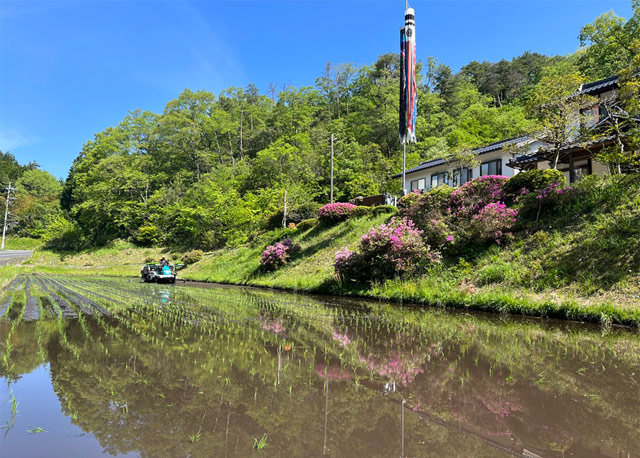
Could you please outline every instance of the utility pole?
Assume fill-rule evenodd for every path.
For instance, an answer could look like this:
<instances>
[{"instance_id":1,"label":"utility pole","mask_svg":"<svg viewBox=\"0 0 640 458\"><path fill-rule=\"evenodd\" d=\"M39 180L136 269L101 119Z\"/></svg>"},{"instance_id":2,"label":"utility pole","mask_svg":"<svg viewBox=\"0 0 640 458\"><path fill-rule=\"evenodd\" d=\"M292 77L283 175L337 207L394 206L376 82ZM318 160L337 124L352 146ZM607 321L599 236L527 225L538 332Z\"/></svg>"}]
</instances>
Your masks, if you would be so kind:
<instances>
[{"instance_id":1,"label":"utility pole","mask_svg":"<svg viewBox=\"0 0 640 458\"><path fill-rule=\"evenodd\" d=\"M331 136L331 155L330 176L330 203L333 203L333 188L334 176L333 172L334 152L334 137L332 133Z\"/></svg>"},{"instance_id":2,"label":"utility pole","mask_svg":"<svg viewBox=\"0 0 640 458\"><path fill-rule=\"evenodd\" d=\"M0 249L4 250L5 248L5 238L7 226L7 222L9 211L10 194L12 190L15 190L15 188L12 188L12 184L10 181L9 184L7 188L6 187L7 194L5 206L4 223L3 225L2 240Z\"/></svg>"}]
</instances>

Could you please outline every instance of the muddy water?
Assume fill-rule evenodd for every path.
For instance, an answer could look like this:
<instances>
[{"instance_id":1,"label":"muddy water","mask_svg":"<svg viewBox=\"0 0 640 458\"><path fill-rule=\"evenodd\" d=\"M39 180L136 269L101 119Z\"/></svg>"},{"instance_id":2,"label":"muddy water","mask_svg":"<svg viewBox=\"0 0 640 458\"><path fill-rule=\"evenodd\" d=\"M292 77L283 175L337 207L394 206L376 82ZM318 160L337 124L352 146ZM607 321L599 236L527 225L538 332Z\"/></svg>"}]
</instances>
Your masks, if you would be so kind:
<instances>
[{"instance_id":1,"label":"muddy water","mask_svg":"<svg viewBox=\"0 0 640 458\"><path fill-rule=\"evenodd\" d=\"M407 308L375 302L349 301L226 287L201 288L149 286L133 280L24 276L15 280L0 305L0 457L83 457L111 455L155 457L209 456L456 457L465 456L640 457L640 339L637 333L545 321Z\"/></svg>"}]
</instances>

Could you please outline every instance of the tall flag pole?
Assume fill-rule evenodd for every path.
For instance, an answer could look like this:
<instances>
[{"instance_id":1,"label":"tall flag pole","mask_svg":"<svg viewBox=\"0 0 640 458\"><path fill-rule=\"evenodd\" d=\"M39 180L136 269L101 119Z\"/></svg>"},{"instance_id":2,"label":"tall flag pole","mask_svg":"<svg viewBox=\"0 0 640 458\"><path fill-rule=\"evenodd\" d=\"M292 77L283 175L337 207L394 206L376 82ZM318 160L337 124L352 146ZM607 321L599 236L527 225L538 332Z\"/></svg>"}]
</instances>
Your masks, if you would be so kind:
<instances>
[{"instance_id":1,"label":"tall flag pole","mask_svg":"<svg viewBox=\"0 0 640 458\"><path fill-rule=\"evenodd\" d=\"M401 28L400 35L401 56L400 75L400 98L399 131L400 139L403 145L403 166L402 179L403 195L406 191L406 147L407 143L416 143L415 129L417 113L417 90L415 70L416 60L415 21L415 13L413 8L409 8L406 0L405 1L405 25Z\"/></svg>"}]
</instances>

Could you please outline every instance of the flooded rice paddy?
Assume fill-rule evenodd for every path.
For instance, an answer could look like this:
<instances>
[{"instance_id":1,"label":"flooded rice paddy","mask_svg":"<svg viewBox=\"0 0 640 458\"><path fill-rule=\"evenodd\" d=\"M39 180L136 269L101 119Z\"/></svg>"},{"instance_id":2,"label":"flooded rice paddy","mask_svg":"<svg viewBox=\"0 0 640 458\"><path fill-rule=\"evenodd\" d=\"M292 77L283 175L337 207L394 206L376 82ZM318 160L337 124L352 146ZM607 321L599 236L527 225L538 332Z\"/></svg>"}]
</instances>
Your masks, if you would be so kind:
<instances>
[{"instance_id":1,"label":"flooded rice paddy","mask_svg":"<svg viewBox=\"0 0 640 458\"><path fill-rule=\"evenodd\" d=\"M95 456L192 457L311 456L354 457L467 457L521 456L534 457L640 457L640 338L636 332L546 321L403 307L381 303L306 296L244 288L146 285L129 279L21 275L10 286L0 304L0 457L86 457Z\"/></svg>"}]
</instances>

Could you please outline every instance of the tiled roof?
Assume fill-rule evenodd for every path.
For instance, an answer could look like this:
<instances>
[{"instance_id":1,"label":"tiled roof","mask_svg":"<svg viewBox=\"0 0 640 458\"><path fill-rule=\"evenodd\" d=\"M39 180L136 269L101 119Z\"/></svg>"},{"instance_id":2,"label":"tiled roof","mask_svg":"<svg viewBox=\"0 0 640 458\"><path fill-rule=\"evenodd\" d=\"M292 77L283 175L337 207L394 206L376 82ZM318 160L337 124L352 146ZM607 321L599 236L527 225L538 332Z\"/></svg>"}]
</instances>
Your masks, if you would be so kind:
<instances>
[{"instance_id":1,"label":"tiled roof","mask_svg":"<svg viewBox=\"0 0 640 458\"><path fill-rule=\"evenodd\" d=\"M508 161L506 165L511 166L511 164L516 165L520 165L533 162L537 162L537 161L545 158L540 154L536 153L537 154L529 155L521 155L514 158Z\"/></svg>"},{"instance_id":2,"label":"tiled roof","mask_svg":"<svg viewBox=\"0 0 640 458\"><path fill-rule=\"evenodd\" d=\"M616 76L609 77L601 80L585 84L584 84L579 92L580 95L586 94L590 94L603 92L605 90L611 89L617 87L619 83L619 78L616 74Z\"/></svg>"},{"instance_id":3,"label":"tiled roof","mask_svg":"<svg viewBox=\"0 0 640 458\"><path fill-rule=\"evenodd\" d=\"M525 135L513 137L507 139L492 143L488 145L474 149L473 152L478 155L493 151L500 149L505 146L511 145L523 142L529 139L529 137Z\"/></svg>"},{"instance_id":4,"label":"tiled roof","mask_svg":"<svg viewBox=\"0 0 640 458\"><path fill-rule=\"evenodd\" d=\"M592 147L609 142L615 139L615 135L610 135L608 136L583 142L578 142L566 145L560 150L560 153L569 152L570 150L581 149L588 150ZM530 155L520 155L508 161L507 165L512 166L517 166L541 160L548 160L548 157L545 157L545 151L544 151Z\"/></svg>"},{"instance_id":5,"label":"tiled roof","mask_svg":"<svg viewBox=\"0 0 640 458\"><path fill-rule=\"evenodd\" d=\"M412 173L418 171L438 166L446 163L448 160L441 158L424 162L412 168L406 170L406 174ZM400 174L393 175L392 178L397 178L402 176L402 173L398 173Z\"/></svg>"},{"instance_id":6,"label":"tiled roof","mask_svg":"<svg viewBox=\"0 0 640 458\"><path fill-rule=\"evenodd\" d=\"M529 137L527 136L517 136L489 144L472 150L473 154L479 155L498 150L506 146L526 141ZM442 158L430 160L422 163L412 168L408 169L405 173L407 174L439 166L446 163L451 157L447 158ZM392 176L392 178L397 178L403 175L399 173Z\"/></svg>"}]
</instances>

